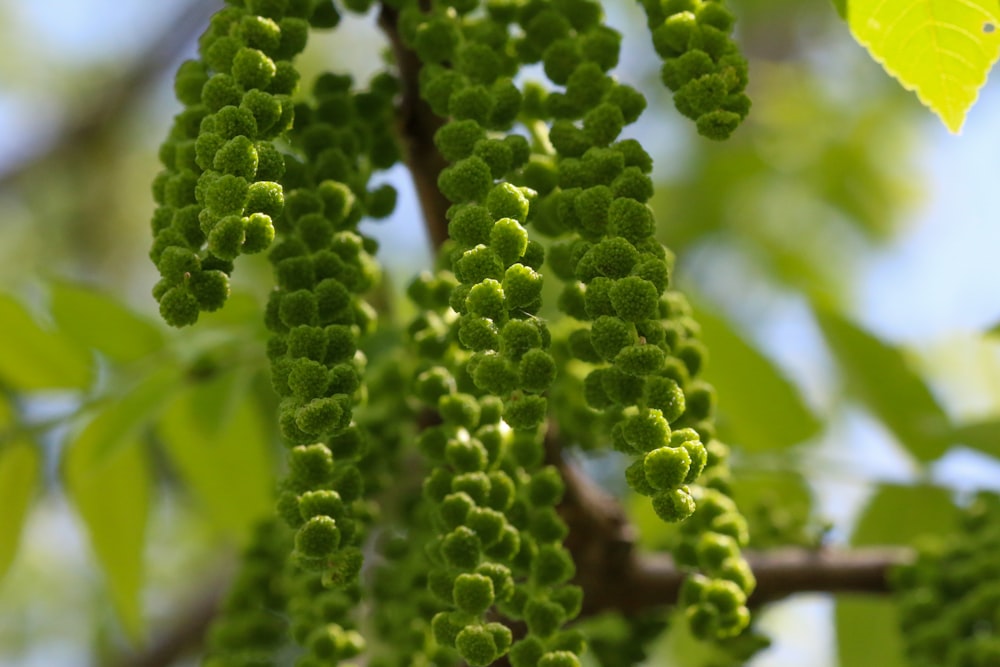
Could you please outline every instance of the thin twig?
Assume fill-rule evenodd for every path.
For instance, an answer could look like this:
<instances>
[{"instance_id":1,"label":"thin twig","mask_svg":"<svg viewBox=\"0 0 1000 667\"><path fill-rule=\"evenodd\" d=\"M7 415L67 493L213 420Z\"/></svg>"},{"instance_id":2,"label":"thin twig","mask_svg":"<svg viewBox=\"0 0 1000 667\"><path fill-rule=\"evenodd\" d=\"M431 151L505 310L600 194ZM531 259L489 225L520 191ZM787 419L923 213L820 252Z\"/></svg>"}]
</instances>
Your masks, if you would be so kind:
<instances>
[{"instance_id":1,"label":"thin twig","mask_svg":"<svg viewBox=\"0 0 1000 667\"><path fill-rule=\"evenodd\" d=\"M450 204L437 186L438 176L448 164L433 142L436 131L446 122L434 113L427 102L421 98L419 90L419 73L423 65L416 54L404 45L397 26L398 10L384 3L379 16L379 24L391 43L399 73L402 91L397 117L397 132L403 144L406 163L414 183L420 203L424 221L432 246L437 251L448 238L446 214Z\"/></svg>"}]
</instances>

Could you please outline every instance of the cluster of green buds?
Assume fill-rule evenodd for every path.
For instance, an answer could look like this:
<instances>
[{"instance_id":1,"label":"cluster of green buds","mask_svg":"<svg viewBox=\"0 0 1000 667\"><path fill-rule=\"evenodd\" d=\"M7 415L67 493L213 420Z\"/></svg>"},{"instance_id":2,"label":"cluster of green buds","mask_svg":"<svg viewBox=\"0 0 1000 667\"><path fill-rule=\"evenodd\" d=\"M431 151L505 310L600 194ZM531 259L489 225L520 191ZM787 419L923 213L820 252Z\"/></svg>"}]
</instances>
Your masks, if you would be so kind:
<instances>
[{"instance_id":1,"label":"cluster of green buds","mask_svg":"<svg viewBox=\"0 0 1000 667\"><path fill-rule=\"evenodd\" d=\"M625 479L666 522L681 522L674 553L680 566L693 570L680 599L697 636L712 639L734 637L748 625L746 602L755 582L739 551L747 542L746 524L728 495L727 449L713 437L714 392L698 377L706 355L689 307L671 287L672 255L657 241L650 207L652 159L637 140L620 137L647 106L642 93L613 77L622 36L606 25L597 0L391 0L381 8L419 63L419 95L440 121L432 140L446 164L436 183L446 201L448 240L439 250L439 270L414 280L407 293L422 311L408 328L414 352L411 405L373 395L364 378L368 361L361 348L379 316L364 298L380 280L376 242L359 231L359 222L391 214L397 193L390 185L371 186L372 176L400 160L394 134L399 86L393 74L381 73L360 91L349 76L322 74L302 100L292 58L304 49L310 29L337 25L341 14L329 0L231 0L199 42L200 58L180 66L176 95L185 105L160 153L165 168L154 183L153 258L163 277L154 290L166 322L181 327L224 305L236 256L268 250L276 282L265 309L273 387L280 399L279 426L288 453L288 475L280 485L277 512L293 530L291 563L281 584L292 638L303 648L299 667L333 665L360 655L366 649L355 610L365 591L359 575L376 506L370 498L388 469L399 469L403 430L364 423L357 411L370 403L424 416L415 442L428 467L411 533L425 541L425 553L414 554L403 538L385 537L382 554L400 567L397 576L376 576L375 591L426 589L411 605L427 618L407 624L376 614L373 630L413 648L415 663L489 665L505 657L513 667L578 667L585 644L582 632L564 627L580 613L583 602L558 505L565 491L551 439L557 437L613 448L632 458ZM656 0L644 4L678 109L712 139L727 136L747 113L746 65L728 37L733 18L716 0ZM233 606L220 622L215 658L241 664L234 643L242 612ZM556 306L568 317L550 332L543 300L543 271L562 281ZM518 83L520 71L538 63L549 83ZM372 0L344 0L345 9L365 13ZM395 664L374 654L372 664Z\"/></svg>"},{"instance_id":2,"label":"cluster of green buds","mask_svg":"<svg viewBox=\"0 0 1000 667\"><path fill-rule=\"evenodd\" d=\"M897 596L902 634L907 656L914 667L983 667L1000 663L1000 565L996 556L1000 545L1000 496L983 492L963 512L958 533L944 539L929 540L920 546L915 562L898 568L892 573L891 582Z\"/></svg>"}]
</instances>

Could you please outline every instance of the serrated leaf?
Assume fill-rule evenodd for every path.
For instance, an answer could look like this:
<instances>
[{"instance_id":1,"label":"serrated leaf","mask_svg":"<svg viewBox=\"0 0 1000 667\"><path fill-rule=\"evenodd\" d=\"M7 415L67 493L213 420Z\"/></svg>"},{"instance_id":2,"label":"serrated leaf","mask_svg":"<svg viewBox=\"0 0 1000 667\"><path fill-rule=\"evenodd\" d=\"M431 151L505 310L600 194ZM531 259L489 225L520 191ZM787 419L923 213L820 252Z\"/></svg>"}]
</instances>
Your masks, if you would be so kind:
<instances>
[{"instance_id":1,"label":"serrated leaf","mask_svg":"<svg viewBox=\"0 0 1000 667\"><path fill-rule=\"evenodd\" d=\"M859 546L892 544L905 545L912 544L925 534L946 532L956 525L958 514L948 492L940 487L883 485L879 488L860 517L852 538L852 544ZM905 667L908 663L904 658L898 615L895 604L891 599L876 599L840 596L837 601L835 614L840 662L845 667L856 665L878 665L882 667Z\"/></svg>"},{"instance_id":2,"label":"serrated leaf","mask_svg":"<svg viewBox=\"0 0 1000 667\"><path fill-rule=\"evenodd\" d=\"M833 312L816 310L817 320L843 372L848 390L891 430L905 448L920 461L931 461L942 455L951 445L949 419L934 398L925 382L916 374L900 350L884 342Z\"/></svg>"},{"instance_id":3,"label":"serrated leaf","mask_svg":"<svg viewBox=\"0 0 1000 667\"><path fill-rule=\"evenodd\" d=\"M854 37L884 69L907 89L915 92L922 103L936 113L951 132L959 132L969 109L974 104L1000 49L1000 5L994 0L848 0L847 20Z\"/></svg>"},{"instance_id":4,"label":"serrated leaf","mask_svg":"<svg viewBox=\"0 0 1000 667\"><path fill-rule=\"evenodd\" d=\"M268 431L249 391L249 384L243 374L231 373L192 386L175 398L165 410L159 424L159 430L169 457L215 524L232 538L240 541L246 537L253 522L273 508L273 463L267 435Z\"/></svg>"},{"instance_id":5,"label":"serrated leaf","mask_svg":"<svg viewBox=\"0 0 1000 667\"><path fill-rule=\"evenodd\" d=\"M54 283L51 289L51 311L54 319L62 331L85 346L95 349L113 361L125 363L137 360L161 348L165 342L160 329L110 296L91 288L69 283Z\"/></svg>"},{"instance_id":6,"label":"serrated leaf","mask_svg":"<svg viewBox=\"0 0 1000 667\"><path fill-rule=\"evenodd\" d=\"M749 451L759 452L790 447L815 435L820 427L820 423L804 403L798 391L767 358L742 339L725 320L699 307L695 316L701 325L701 337L710 351L710 361L703 376L715 386L721 399L719 409L719 429L723 439Z\"/></svg>"},{"instance_id":7,"label":"serrated leaf","mask_svg":"<svg viewBox=\"0 0 1000 667\"><path fill-rule=\"evenodd\" d=\"M0 294L0 351L0 381L19 391L29 391L45 389L83 389L90 385L92 373L92 359L88 351L77 345L68 337L58 332L43 330L31 316L25 307L11 296Z\"/></svg>"},{"instance_id":8,"label":"serrated leaf","mask_svg":"<svg viewBox=\"0 0 1000 667\"><path fill-rule=\"evenodd\" d=\"M0 440L0 509L0 582L14 560L18 550L22 531L35 490L41 468L41 457L38 447L26 439L17 438L7 441Z\"/></svg>"},{"instance_id":9,"label":"serrated leaf","mask_svg":"<svg viewBox=\"0 0 1000 667\"><path fill-rule=\"evenodd\" d=\"M104 453L96 451L103 443L100 439L90 436L87 428L68 445L63 463L63 472L67 491L84 524L94 553L107 581L111 602L127 634L135 641L143 635L141 593L144 577L143 554L146 527L151 499L151 477L146 453L139 440L141 434L136 430L122 436L129 441L123 445L109 448Z\"/></svg>"}]
</instances>

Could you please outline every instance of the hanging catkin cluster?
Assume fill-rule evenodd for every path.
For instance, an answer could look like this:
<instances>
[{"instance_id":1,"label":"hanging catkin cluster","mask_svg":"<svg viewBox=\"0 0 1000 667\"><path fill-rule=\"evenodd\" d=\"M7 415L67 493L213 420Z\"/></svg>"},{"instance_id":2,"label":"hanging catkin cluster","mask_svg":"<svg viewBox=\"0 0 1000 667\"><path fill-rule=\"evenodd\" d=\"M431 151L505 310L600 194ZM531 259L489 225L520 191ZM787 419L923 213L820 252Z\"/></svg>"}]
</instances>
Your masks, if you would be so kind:
<instances>
[{"instance_id":1,"label":"hanging catkin cluster","mask_svg":"<svg viewBox=\"0 0 1000 667\"><path fill-rule=\"evenodd\" d=\"M293 639L300 667L333 665L356 658L374 665L489 665L506 656L513 667L578 667L587 642L580 631L566 626L579 615L584 599L557 506L565 494L559 447L613 448L630 457L625 479L667 522L681 522L674 551L679 566L692 570L681 599L695 635L708 639L730 638L746 629L753 578L739 551L747 543L746 524L728 496L727 448L714 438L712 388L698 378L706 356L688 305L671 287L672 256L655 238L650 157L638 140L620 137L647 106L642 93L614 77L621 41L596 0L385 1L382 15L420 65L418 93L437 119L432 143L446 163L436 181L447 202L447 232L435 272L424 272L407 290L419 313L407 329L410 357L392 360L372 375L365 352L380 316L365 299L380 280L376 242L359 231L359 223L391 214L397 198L391 185L372 186L372 176L400 160L395 135L402 85L386 71L361 88L348 76L324 73L303 92L291 59L305 47L309 29L336 26L340 11L327 0L232 0L199 41L200 60L182 64L175 89L185 105L160 153L165 168L154 183L153 258L163 277L154 290L166 322L181 327L224 305L236 256L267 250L276 280L264 313L281 438L288 449L288 473L278 489L277 513L292 530L290 557L281 572L262 563L280 551L281 528L263 528L247 554L247 568L213 635L212 665L267 664L266 653ZM733 19L718 2L668 1L644 3L677 107L708 137L724 138L746 114L746 65L728 37ZM374 495L405 474L416 451L427 471L419 488L397 488L397 503L375 504ZM259 601L280 608L281 625L240 606ZM521 82L520 72L538 63L548 82ZM379 553L369 585L360 575L367 553ZM543 303L544 275L558 283L552 303ZM357 610L365 599L377 607L368 622ZM371 1L352 0L343 8L365 13ZM254 585L268 586L271 593L254 598ZM377 517L386 522L369 541Z\"/></svg>"},{"instance_id":2,"label":"hanging catkin cluster","mask_svg":"<svg viewBox=\"0 0 1000 667\"><path fill-rule=\"evenodd\" d=\"M907 656L914 667L981 667L1000 664L1000 561L996 558L1000 545L1000 497L982 492L963 512L959 533L948 538L929 541L919 547L916 562L896 569L891 579L898 601L900 623Z\"/></svg>"}]
</instances>

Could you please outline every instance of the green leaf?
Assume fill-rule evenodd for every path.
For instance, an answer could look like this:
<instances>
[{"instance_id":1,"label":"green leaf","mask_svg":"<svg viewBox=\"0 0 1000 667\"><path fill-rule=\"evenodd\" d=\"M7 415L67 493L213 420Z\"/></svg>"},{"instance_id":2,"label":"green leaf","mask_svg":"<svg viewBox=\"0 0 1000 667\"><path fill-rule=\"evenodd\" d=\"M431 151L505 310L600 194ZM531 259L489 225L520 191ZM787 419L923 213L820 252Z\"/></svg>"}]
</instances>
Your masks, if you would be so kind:
<instances>
[{"instance_id":1,"label":"green leaf","mask_svg":"<svg viewBox=\"0 0 1000 667\"><path fill-rule=\"evenodd\" d=\"M150 508L152 480L146 453L140 442L140 434L136 428L121 436L125 442L121 446L107 447L102 440L93 436L95 420L68 446L63 463L63 472L68 493L86 528L93 550L108 583L111 602L127 634L135 641L143 635L142 606L140 596L144 580L143 554L146 525Z\"/></svg>"},{"instance_id":2,"label":"green leaf","mask_svg":"<svg viewBox=\"0 0 1000 667\"><path fill-rule=\"evenodd\" d=\"M988 421L974 422L960 425L955 427L952 433L952 438L955 443L963 444L995 457L1000 457L1000 420L986 420Z\"/></svg>"},{"instance_id":3,"label":"green leaf","mask_svg":"<svg viewBox=\"0 0 1000 667\"><path fill-rule=\"evenodd\" d=\"M4 351L0 356L0 381L8 384L12 390L27 391L46 389L82 389L90 386L92 371L92 361L89 353L60 332L52 332L42 329L23 306L11 296L0 294L0 350Z\"/></svg>"},{"instance_id":4,"label":"green leaf","mask_svg":"<svg viewBox=\"0 0 1000 667\"><path fill-rule=\"evenodd\" d=\"M951 132L959 132L969 109L974 104L1000 49L1000 7L996 0L848 0L848 23L855 38L885 70L907 89L915 92L922 103L936 113Z\"/></svg>"},{"instance_id":5,"label":"green leaf","mask_svg":"<svg viewBox=\"0 0 1000 667\"><path fill-rule=\"evenodd\" d=\"M832 0L832 1L837 12L841 19L847 19L847 6L848 0Z\"/></svg>"},{"instance_id":6,"label":"green leaf","mask_svg":"<svg viewBox=\"0 0 1000 667\"><path fill-rule=\"evenodd\" d=\"M837 314L817 309L816 313L819 325L839 364L849 391L866 405L895 435L903 446L917 459L924 462L936 459L946 451L950 445L948 418L936 401L925 383L914 371L900 350L883 342Z\"/></svg>"},{"instance_id":7,"label":"green leaf","mask_svg":"<svg viewBox=\"0 0 1000 667\"><path fill-rule=\"evenodd\" d=\"M818 432L821 424L806 406L797 390L766 357L748 344L720 317L698 308L695 315L701 326L701 337L710 351L710 361L705 370L705 378L715 386L720 397L719 431L723 439L755 452L786 448L806 440Z\"/></svg>"},{"instance_id":8,"label":"green leaf","mask_svg":"<svg viewBox=\"0 0 1000 667\"><path fill-rule=\"evenodd\" d=\"M274 469L267 428L255 403L245 376L239 373L229 373L192 386L176 397L165 410L158 427L167 452L180 474L215 524L238 542L248 536L251 524L273 508Z\"/></svg>"},{"instance_id":9,"label":"green leaf","mask_svg":"<svg viewBox=\"0 0 1000 667\"><path fill-rule=\"evenodd\" d=\"M160 412L172 394L182 383L180 372L175 368L163 366L114 397L106 400L97 407L97 414L77 438L86 444L80 446L92 457L91 465L99 465L103 458L113 455L119 448L134 444L134 434L150 423Z\"/></svg>"},{"instance_id":10,"label":"green leaf","mask_svg":"<svg viewBox=\"0 0 1000 667\"><path fill-rule=\"evenodd\" d=\"M14 560L19 547L21 534L35 490L41 468L41 457L38 447L28 440L16 438L8 441L0 441L0 508L4 508L0 512L0 582Z\"/></svg>"},{"instance_id":11,"label":"green leaf","mask_svg":"<svg viewBox=\"0 0 1000 667\"><path fill-rule=\"evenodd\" d=\"M925 534L946 532L956 525L958 514L948 492L938 487L885 485L879 488L860 518L852 538L853 545L912 544ZM892 600L839 596L837 601L835 614L840 662L845 667L857 665L878 665L882 667L906 667L896 606Z\"/></svg>"},{"instance_id":12,"label":"green leaf","mask_svg":"<svg viewBox=\"0 0 1000 667\"><path fill-rule=\"evenodd\" d=\"M62 331L85 346L96 349L113 361L127 363L147 356L163 346L164 338L159 328L108 295L84 286L61 282L51 285L51 310L54 319Z\"/></svg>"}]
</instances>

